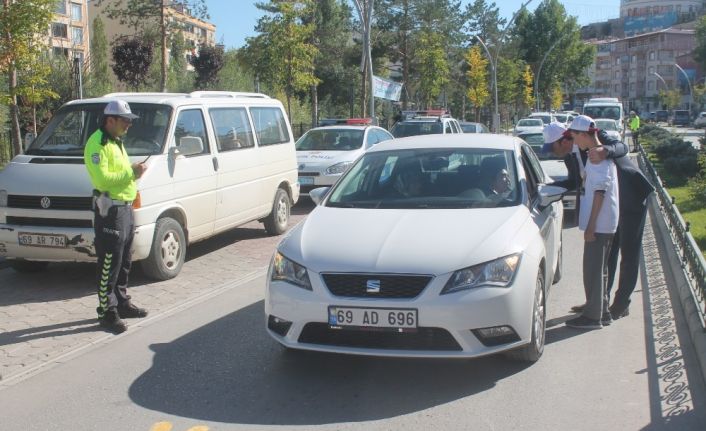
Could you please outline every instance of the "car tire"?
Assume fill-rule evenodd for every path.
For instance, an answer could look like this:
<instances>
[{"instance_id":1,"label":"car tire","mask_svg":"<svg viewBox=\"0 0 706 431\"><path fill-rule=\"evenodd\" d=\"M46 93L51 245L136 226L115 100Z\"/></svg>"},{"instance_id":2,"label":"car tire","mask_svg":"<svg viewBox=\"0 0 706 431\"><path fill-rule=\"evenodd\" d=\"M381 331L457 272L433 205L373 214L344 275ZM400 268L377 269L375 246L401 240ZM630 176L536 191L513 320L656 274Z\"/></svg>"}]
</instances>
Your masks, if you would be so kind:
<instances>
[{"instance_id":1,"label":"car tire","mask_svg":"<svg viewBox=\"0 0 706 431\"><path fill-rule=\"evenodd\" d=\"M265 229L270 235L280 235L286 231L290 215L291 203L289 196L286 191L281 188L278 188L276 193L271 212L263 221Z\"/></svg>"},{"instance_id":2,"label":"car tire","mask_svg":"<svg viewBox=\"0 0 706 431\"><path fill-rule=\"evenodd\" d=\"M553 276L552 284L556 284L560 281L562 277L563 255L563 242L562 240L562 244L560 247L557 258L557 264L556 269Z\"/></svg>"},{"instance_id":3,"label":"car tire","mask_svg":"<svg viewBox=\"0 0 706 431\"><path fill-rule=\"evenodd\" d=\"M508 352L508 356L514 360L526 362L536 362L542 355L545 343L546 327L546 307L545 282L543 272L540 268L538 272L535 288L532 323L532 333L530 343L518 349Z\"/></svg>"},{"instance_id":4,"label":"car tire","mask_svg":"<svg viewBox=\"0 0 706 431\"><path fill-rule=\"evenodd\" d=\"M179 273L183 265L185 259L186 243L185 235L181 224L172 218L166 217L158 220L155 227L155 231L149 255L147 259L141 262L141 267L146 275L151 278L157 280L167 280L176 277Z\"/></svg>"},{"instance_id":5,"label":"car tire","mask_svg":"<svg viewBox=\"0 0 706 431\"><path fill-rule=\"evenodd\" d=\"M17 272L22 273L34 273L44 271L48 266L49 262L39 261L20 260L14 259L9 259L7 264Z\"/></svg>"}]
</instances>

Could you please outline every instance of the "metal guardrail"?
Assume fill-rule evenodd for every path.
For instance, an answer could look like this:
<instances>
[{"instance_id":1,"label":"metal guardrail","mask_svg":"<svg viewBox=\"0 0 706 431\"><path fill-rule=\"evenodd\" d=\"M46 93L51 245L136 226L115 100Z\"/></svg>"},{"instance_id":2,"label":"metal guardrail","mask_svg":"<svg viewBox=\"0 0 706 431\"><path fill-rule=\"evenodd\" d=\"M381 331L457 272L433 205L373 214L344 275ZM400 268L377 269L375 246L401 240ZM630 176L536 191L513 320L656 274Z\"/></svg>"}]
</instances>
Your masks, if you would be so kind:
<instances>
[{"instance_id":1,"label":"metal guardrail","mask_svg":"<svg viewBox=\"0 0 706 431\"><path fill-rule=\"evenodd\" d=\"M681 265L690 288L699 316L703 330L706 331L706 261L698 245L691 234L689 223L684 220L675 204L674 198L670 196L656 170L649 160L642 146L640 146L638 161L641 169L645 172L655 188L656 197L671 237L681 261Z\"/></svg>"}]
</instances>

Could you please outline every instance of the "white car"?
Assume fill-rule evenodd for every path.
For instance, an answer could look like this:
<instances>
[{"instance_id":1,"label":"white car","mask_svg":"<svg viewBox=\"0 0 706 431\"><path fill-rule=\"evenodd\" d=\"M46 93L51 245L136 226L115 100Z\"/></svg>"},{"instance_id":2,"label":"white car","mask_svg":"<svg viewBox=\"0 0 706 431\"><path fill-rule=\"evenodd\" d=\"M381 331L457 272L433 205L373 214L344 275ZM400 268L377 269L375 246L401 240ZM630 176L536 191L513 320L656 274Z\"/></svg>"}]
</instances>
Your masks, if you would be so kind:
<instances>
[{"instance_id":1,"label":"white car","mask_svg":"<svg viewBox=\"0 0 706 431\"><path fill-rule=\"evenodd\" d=\"M415 357L473 357L508 351L519 360L536 361L543 354L548 289L561 275L562 188L547 185L540 163L530 146L518 138L487 134L414 136L381 143L366 152L333 187L311 191L316 208L279 243L268 272L265 302L267 333L287 348L365 355Z\"/></svg>"},{"instance_id":2,"label":"white car","mask_svg":"<svg viewBox=\"0 0 706 431\"><path fill-rule=\"evenodd\" d=\"M619 130L617 121L612 119L602 118L594 119L597 128L606 132L609 137L622 141L623 139L621 132Z\"/></svg>"},{"instance_id":3,"label":"white car","mask_svg":"<svg viewBox=\"0 0 706 431\"><path fill-rule=\"evenodd\" d=\"M533 132L537 132L541 133L543 130L544 124L542 120L538 118L524 118L519 120L516 124L514 128L514 135L519 135L523 133Z\"/></svg>"},{"instance_id":4,"label":"white car","mask_svg":"<svg viewBox=\"0 0 706 431\"><path fill-rule=\"evenodd\" d=\"M394 138L391 134L381 127L373 126L371 119L346 119L335 122L340 124L311 129L295 143L298 166L298 177L301 193L307 196L309 191L315 188L334 184L345 170L364 152L377 143Z\"/></svg>"}]
</instances>

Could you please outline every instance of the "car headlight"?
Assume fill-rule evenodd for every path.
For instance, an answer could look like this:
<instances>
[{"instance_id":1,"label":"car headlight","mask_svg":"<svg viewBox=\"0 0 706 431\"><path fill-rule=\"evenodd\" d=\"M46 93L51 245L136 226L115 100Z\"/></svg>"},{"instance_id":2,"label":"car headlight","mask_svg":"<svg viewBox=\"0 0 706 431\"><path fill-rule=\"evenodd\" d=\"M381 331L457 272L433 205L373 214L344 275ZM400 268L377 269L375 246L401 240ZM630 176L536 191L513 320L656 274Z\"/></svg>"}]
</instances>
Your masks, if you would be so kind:
<instances>
[{"instance_id":1,"label":"car headlight","mask_svg":"<svg viewBox=\"0 0 706 431\"><path fill-rule=\"evenodd\" d=\"M0 190L0 207L6 207L8 204L8 194L6 190Z\"/></svg>"},{"instance_id":2,"label":"car headlight","mask_svg":"<svg viewBox=\"0 0 706 431\"><path fill-rule=\"evenodd\" d=\"M353 162L351 161L346 161L348 162L344 162L338 163L329 167L325 170L325 174L328 175L339 175L343 173L351 166Z\"/></svg>"},{"instance_id":3,"label":"car headlight","mask_svg":"<svg viewBox=\"0 0 706 431\"><path fill-rule=\"evenodd\" d=\"M270 279L273 281L284 281L290 283L307 290L312 290L311 284L309 279L307 270L304 266L300 265L289 259L277 251L275 254L271 264L270 273Z\"/></svg>"},{"instance_id":4,"label":"car headlight","mask_svg":"<svg viewBox=\"0 0 706 431\"><path fill-rule=\"evenodd\" d=\"M453 274L441 292L441 294L446 294L475 288L483 286L496 287L508 287L512 282L517 269L519 265L521 255L517 253L494 260L459 270Z\"/></svg>"}]
</instances>

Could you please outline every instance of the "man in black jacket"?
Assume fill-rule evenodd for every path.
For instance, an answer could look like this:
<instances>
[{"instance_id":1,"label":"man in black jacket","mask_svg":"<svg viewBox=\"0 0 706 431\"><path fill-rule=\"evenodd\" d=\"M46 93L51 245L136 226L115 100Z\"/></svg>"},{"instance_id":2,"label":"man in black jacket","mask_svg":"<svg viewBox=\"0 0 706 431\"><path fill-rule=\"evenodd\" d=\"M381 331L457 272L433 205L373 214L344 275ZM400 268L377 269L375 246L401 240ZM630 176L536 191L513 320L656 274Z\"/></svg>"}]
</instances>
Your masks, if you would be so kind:
<instances>
[{"instance_id":1,"label":"man in black jacket","mask_svg":"<svg viewBox=\"0 0 706 431\"><path fill-rule=\"evenodd\" d=\"M607 158L613 159L617 167L619 187L619 225L612 242L608 265L608 294L610 294L616 271L619 251L621 255L619 284L610 309L612 317L616 319L627 316L629 312L630 296L636 286L639 270L642 240L647 209L647 198L654 188L640 170L628 157L624 157L628 152L628 147L621 141L611 138L603 131L598 131L598 138L603 146L593 149L588 153L574 149L573 138L563 125L558 123L551 123L545 127L543 152L551 152L558 157L563 157L568 171L568 179L553 184L572 190L579 190L581 186L581 173L587 161L598 162ZM572 307L572 311L579 312L583 311L583 305ZM579 211L577 199L576 213Z\"/></svg>"}]
</instances>

